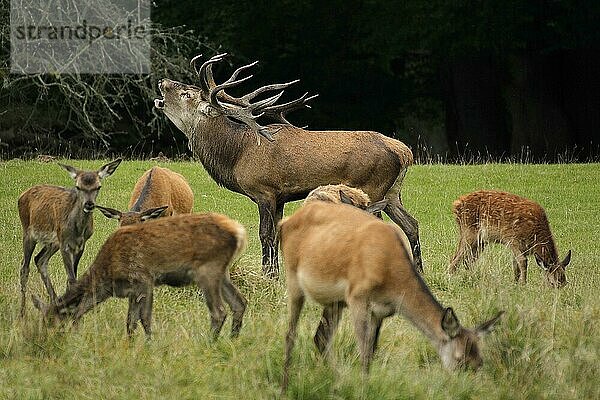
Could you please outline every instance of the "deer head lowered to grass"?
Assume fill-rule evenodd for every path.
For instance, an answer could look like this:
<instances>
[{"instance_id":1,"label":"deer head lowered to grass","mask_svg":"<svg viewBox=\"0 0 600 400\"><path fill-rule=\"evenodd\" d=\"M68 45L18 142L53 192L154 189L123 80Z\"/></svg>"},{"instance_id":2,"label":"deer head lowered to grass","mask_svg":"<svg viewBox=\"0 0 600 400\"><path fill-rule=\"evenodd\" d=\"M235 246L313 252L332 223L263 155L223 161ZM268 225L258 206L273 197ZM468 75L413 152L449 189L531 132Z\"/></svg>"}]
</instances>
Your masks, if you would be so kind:
<instances>
[{"instance_id":1,"label":"deer head lowered to grass","mask_svg":"<svg viewBox=\"0 0 600 400\"><path fill-rule=\"evenodd\" d=\"M163 97L155 100L155 104L188 138L190 148L214 180L220 185L248 197L258 205L260 221L259 233L262 245L263 272L270 276L278 276L278 251L276 243L275 227L282 216L285 203L303 198L316 187L329 184L344 184L361 189L375 202L385 199L387 203L384 211L403 229L410 241L417 268L422 271L422 264L417 221L403 208L400 193L401 186L408 167L413 161L412 151L401 142L372 131L310 131L292 125L286 118L287 113L296 109L308 107L307 102L316 96L305 94L300 98L278 105L284 89L298 81L264 86L240 97L232 97L224 90L240 85L252 76L238 78L239 74L257 63L239 67L226 82L217 85L213 77L212 66L222 61L226 54L219 54L209 59L198 68L199 86L185 84L168 79L161 79L158 86ZM278 123L264 126L259 124L258 118L268 118ZM255 99L274 90L278 93L261 100ZM195 67L199 56L191 60ZM268 140L257 141L257 136Z\"/></svg>"},{"instance_id":2,"label":"deer head lowered to grass","mask_svg":"<svg viewBox=\"0 0 600 400\"><path fill-rule=\"evenodd\" d=\"M442 307L432 294L415 267L398 227L384 222L355 207L321 201L315 201L305 205L288 218L281 221L279 232L285 267L289 315L289 325L286 337L283 388L287 387L291 358L300 314L306 298L310 298L323 306L323 314L313 340L321 354L328 350L344 309L348 308L352 317L363 369L366 373L376 348L382 320L397 313L402 314L420 330L435 346L445 367L450 369L461 366L477 369L482 363L479 348L480 337L489 332L499 319L502 313L474 329L467 329L461 325L452 309Z\"/></svg>"},{"instance_id":3,"label":"deer head lowered to grass","mask_svg":"<svg viewBox=\"0 0 600 400\"><path fill-rule=\"evenodd\" d=\"M230 280L228 269L246 247L246 231L242 225L221 214L210 213L206 214L188 214L156 219L148 222L121 227L107 239L90 267L75 284L71 285L55 304L46 304L34 296L34 303L48 321L58 319L71 319L75 322L98 304L113 296L129 299L127 323L127 332L131 336L140 320L146 334L150 338L153 295L153 286L162 283L172 286L195 284L203 291L211 318L211 329L214 336L218 336L226 317L222 299L230 306L233 316L231 335L236 336L240 331L247 301Z\"/></svg>"},{"instance_id":4,"label":"deer head lowered to grass","mask_svg":"<svg viewBox=\"0 0 600 400\"><path fill-rule=\"evenodd\" d=\"M135 185L129 201L129 211L123 212L109 207L95 206L108 218L113 218L119 220L119 226L125 226L164 216L191 213L194 201L194 194L187 181L182 175L167 168L155 166L143 174L138 180Z\"/></svg>"},{"instance_id":5,"label":"deer head lowered to grass","mask_svg":"<svg viewBox=\"0 0 600 400\"><path fill-rule=\"evenodd\" d=\"M52 302L56 300L56 294L47 271L48 261L60 249L69 284L76 281L78 264L84 250L86 241L90 238L93 232L93 216L92 212L101 186L101 180L113 173L122 161L118 159L103 166L96 171L81 170L68 165L59 164L75 180L75 187L67 188L50 185L36 185L21 194L18 200L18 209L23 231L23 250L24 256L20 273L21 297L21 317L25 312L25 302L30 262L37 243L44 247L36 256L34 260Z\"/></svg>"},{"instance_id":6,"label":"deer head lowered to grass","mask_svg":"<svg viewBox=\"0 0 600 400\"><path fill-rule=\"evenodd\" d=\"M462 196L453 203L453 210L460 233L458 248L449 266L449 272L454 273L462 262L467 268L475 262L487 243L501 243L510 247L513 253L514 282L525 284L527 279L527 256L533 254L538 264L545 272L546 279L550 286L560 288L567 284L565 270L571 259L571 250L561 262L544 209L534 201L506 192L490 190L481 190Z\"/></svg>"}]
</instances>

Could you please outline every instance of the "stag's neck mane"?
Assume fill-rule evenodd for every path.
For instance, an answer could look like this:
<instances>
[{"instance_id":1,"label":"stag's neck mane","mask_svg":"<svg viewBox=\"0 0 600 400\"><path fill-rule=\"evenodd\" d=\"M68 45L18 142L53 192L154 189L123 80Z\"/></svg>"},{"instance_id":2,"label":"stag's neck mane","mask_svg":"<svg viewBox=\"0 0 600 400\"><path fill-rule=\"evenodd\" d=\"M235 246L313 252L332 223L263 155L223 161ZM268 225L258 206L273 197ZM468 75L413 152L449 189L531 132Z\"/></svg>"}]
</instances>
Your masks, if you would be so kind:
<instances>
[{"instance_id":1,"label":"stag's neck mane","mask_svg":"<svg viewBox=\"0 0 600 400\"><path fill-rule=\"evenodd\" d=\"M242 124L232 121L224 116L212 117L209 123L199 123L189 136L189 146L195 156L199 158L204 167L213 179L221 186L233 191L239 192L240 188L234 173L234 169L239 159L247 148L256 145L256 137L251 129Z\"/></svg>"}]
</instances>

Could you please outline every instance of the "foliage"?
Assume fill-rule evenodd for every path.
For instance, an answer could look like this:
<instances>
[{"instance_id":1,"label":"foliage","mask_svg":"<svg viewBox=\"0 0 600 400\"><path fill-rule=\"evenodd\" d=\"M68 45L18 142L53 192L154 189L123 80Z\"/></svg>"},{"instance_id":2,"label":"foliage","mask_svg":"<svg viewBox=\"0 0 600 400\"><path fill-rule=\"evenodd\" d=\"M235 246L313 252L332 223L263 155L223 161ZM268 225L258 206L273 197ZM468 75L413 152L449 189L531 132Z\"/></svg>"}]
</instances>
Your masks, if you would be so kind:
<instances>
[{"instance_id":1,"label":"foliage","mask_svg":"<svg viewBox=\"0 0 600 400\"><path fill-rule=\"evenodd\" d=\"M404 205L419 219L427 284L443 304L453 306L464 325L473 326L501 309L507 311L499 327L485 340L483 369L477 373L448 373L441 368L439 358L427 340L403 317L392 317L383 324L380 343L369 378L362 379L352 327L346 314L343 319L330 360L322 360L315 354L312 336L321 311L309 302L300 320L299 337L294 353L288 399L441 399L472 398L501 399L556 398L567 399L598 398L600 333L597 321L600 316L600 301L596 293L600 280L600 253L594 239L600 224L598 164L545 165L495 164L453 166L431 164L412 167L406 178L403 194ZM243 223L249 232L250 247L234 267L232 277L249 301L248 313L239 338L233 341L224 336L211 343L208 313L197 289L156 288L154 299L154 339L146 344L140 327L133 341L127 341L125 331L126 300L112 299L84 317L80 326L72 329L46 329L29 301L26 320L18 320L20 247L21 235L16 208L16 197L29 186L40 183L72 185L72 180L57 165L13 160L0 163L0 223L4 228L0 246L4 268L0 272L0 398L226 398L260 399L277 397L281 378L284 336L287 325L284 280L272 281L261 277L257 211L251 201L217 186L197 163L167 163L168 167L187 177L196 194L195 211L220 211ZM461 194L481 188L508 190L536 200L545 207L561 255L573 248L573 262L567 271L569 283L563 290L550 290L534 260L530 260L528 285L514 286L510 251L500 246L489 246L473 269L448 277L445 269L457 243L457 230L450 210L452 201ZM123 209L136 178L154 163L126 160L104 184L98 200L100 204ZM80 264L83 272L117 223L95 214L95 230ZM59 256L53 257L49 270L59 290L64 289L64 271ZM35 268L30 275L29 293L46 293ZM85 168L96 168L102 161L72 161L68 163ZM300 205L294 202L286 210L287 216Z\"/></svg>"}]
</instances>

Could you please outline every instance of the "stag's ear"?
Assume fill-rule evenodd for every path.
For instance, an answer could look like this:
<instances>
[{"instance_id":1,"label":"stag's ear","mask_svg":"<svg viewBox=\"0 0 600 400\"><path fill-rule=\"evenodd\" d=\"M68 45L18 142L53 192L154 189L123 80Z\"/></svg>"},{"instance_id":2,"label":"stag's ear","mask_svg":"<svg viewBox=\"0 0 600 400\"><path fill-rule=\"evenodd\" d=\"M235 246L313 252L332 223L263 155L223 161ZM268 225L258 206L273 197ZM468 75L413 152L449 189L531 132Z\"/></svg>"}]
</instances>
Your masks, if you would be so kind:
<instances>
[{"instance_id":1,"label":"stag's ear","mask_svg":"<svg viewBox=\"0 0 600 400\"><path fill-rule=\"evenodd\" d=\"M459 322L452 308L449 307L445 309L444 314L441 321L441 326L445 333L446 332L451 339L457 336L460 332L461 327Z\"/></svg>"},{"instance_id":2,"label":"stag's ear","mask_svg":"<svg viewBox=\"0 0 600 400\"><path fill-rule=\"evenodd\" d=\"M564 269L565 269L570 262L571 258L571 250L569 250L565 258L561 263Z\"/></svg>"},{"instance_id":3,"label":"stag's ear","mask_svg":"<svg viewBox=\"0 0 600 400\"><path fill-rule=\"evenodd\" d=\"M534 253L534 255L536 262L539 266L545 270L547 269L547 268L544 263L541 257L536 253Z\"/></svg>"},{"instance_id":4,"label":"stag's ear","mask_svg":"<svg viewBox=\"0 0 600 400\"><path fill-rule=\"evenodd\" d=\"M79 170L74 167L67 165L59 163L58 164L58 165L65 169L73 179L76 179Z\"/></svg>"},{"instance_id":5,"label":"stag's ear","mask_svg":"<svg viewBox=\"0 0 600 400\"><path fill-rule=\"evenodd\" d=\"M481 324L476 328L476 332L479 337L482 337L491 332L495 327L504 313L504 311L500 311L496 316L489 320Z\"/></svg>"},{"instance_id":6,"label":"stag's ear","mask_svg":"<svg viewBox=\"0 0 600 400\"><path fill-rule=\"evenodd\" d=\"M341 190L339 190L339 194L341 203L351 205L355 205L352 199Z\"/></svg>"},{"instance_id":7,"label":"stag's ear","mask_svg":"<svg viewBox=\"0 0 600 400\"><path fill-rule=\"evenodd\" d=\"M366 208L366 211L372 214L374 214L383 211L388 204L388 200L387 199L383 199L370 205Z\"/></svg>"},{"instance_id":8,"label":"stag's ear","mask_svg":"<svg viewBox=\"0 0 600 400\"><path fill-rule=\"evenodd\" d=\"M122 160L123 159L119 158L103 166L98 170L98 174L101 180L102 179L111 175L116 169L122 161Z\"/></svg>"},{"instance_id":9,"label":"stag's ear","mask_svg":"<svg viewBox=\"0 0 600 400\"><path fill-rule=\"evenodd\" d=\"M94 207L98 209L108 218L113 218L119 220L120 220L122 216L122 212L119 211L115 209L104 207L97 205Z\"/></svg>"},{"instance_id":10,"label":"stag's ear","mask_svg":"<svg viewBox=\"0 0 600 400\"><path fill-rule=\"evenodd\" d=\"M141 221L145 221L149 219L154 219L159 218L168 207L169 206L160 206L162 207L152 208L141 213Z\"/></svg>"}]
</instances>

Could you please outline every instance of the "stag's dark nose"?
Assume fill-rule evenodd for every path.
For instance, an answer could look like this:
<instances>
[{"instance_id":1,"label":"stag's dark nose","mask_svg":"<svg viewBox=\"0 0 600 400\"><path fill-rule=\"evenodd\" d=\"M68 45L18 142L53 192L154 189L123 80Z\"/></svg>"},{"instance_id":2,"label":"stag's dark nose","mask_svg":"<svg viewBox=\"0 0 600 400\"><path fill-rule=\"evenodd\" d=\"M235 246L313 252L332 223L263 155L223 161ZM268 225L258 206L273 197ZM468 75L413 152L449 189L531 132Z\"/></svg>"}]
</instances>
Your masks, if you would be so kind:
<instances>
[{"instance_id":1,"label":"stag's dark nose","mask_svg":"<svg viewBox=\"0 0 600 400\"><path fill-rule=\"evenodd\" d=\"M95 206L94 202L88 201L87 200L84 204L84 210L88 212L89 212L93 210Z\"/></svg>"}]
</instances>

